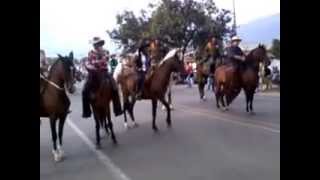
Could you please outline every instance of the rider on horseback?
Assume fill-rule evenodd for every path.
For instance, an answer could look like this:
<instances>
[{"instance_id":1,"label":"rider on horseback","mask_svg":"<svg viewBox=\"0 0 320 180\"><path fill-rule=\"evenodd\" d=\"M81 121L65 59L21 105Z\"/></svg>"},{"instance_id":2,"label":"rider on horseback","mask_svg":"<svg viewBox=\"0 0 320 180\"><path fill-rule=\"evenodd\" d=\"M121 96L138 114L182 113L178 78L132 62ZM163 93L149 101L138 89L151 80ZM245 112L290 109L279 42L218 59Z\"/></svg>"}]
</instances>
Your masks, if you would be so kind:
<instances>
[{"instance_id":1,"label":"rider on horseback","mask_svg":"<svg viewBox=\"0 0 320 180\"><path fill-rule=\"evenodd\" d=\"M232 63L234 63L236 66L237 70L240 70L241 66L242 68L242 63L245 59L245 55L239 46L239 45L242 40L237 36L233 36L231 40L231 45L227 50L227 57L231 59Z\"/></svg>"},{"instance_id":2,"label":"rider on horseback","mask_svg":"<svg viewBox=\"0 0 320 180\"><path fill-rule=\"evenodd\" d=\"M231 46L226 49L227 53L227 57L231 60L232 64L234 64L236 71L237 76L236 77L240 78L240 73L243 68L244 65L243 62L245 59L245 55L239 46L239 45L242 40L237 36L233 36L231 39ZM234 91L237 92L239 92L241 88L240 85L239 83L235 88ZM240 80L239 81L240 83Z\"/></svg>"},{"instance_id":3,"label":"rider on horseback","mask_svg":"<svg viewBox=\"0 0 320 180\"><path fill-rule=\"evenodd\" d=\"M45 52L44 50L40 50L40 74L44 76L46 76L45 74L47 73L49 64L47 61L46 57Z\"/></svg>"},{"instance_id":4,"label":"rider on horseback","mask_svg":"<svg viewBox=\"0 0 320 180\"><path fill-rule=\"evenodd\" d=\"M210 38L209 39L209 40L204 48L204 55L202 56L203 58L199 63L199 64L208 63L210 67L210 69L213 68L213 64L214 65L216 60L219 56L219 47L217 41L218 40L214 37Z\"/></svg>"},{"instance_id":5,"label":"rider on horseback","mask_svg":"<svg viewBox=\"0 0 320 180\"><path fill-rule=\"evenodd\" d=\"M89 118L91 115L90 102L90 93L94 90L93 87L95 82L93 82L93 77L95 72L105 72L106 77L110 80L112 87L112 94L113 92L112 98L114 110L116 116L122 114L121 105L118 92L117 86L114 79L113 78L108 72L108 68L109 53L108 51L103 49L103 45L106 42L98 37L94 37L92 42L94 49L90 51L88 55L88 59L85 64L86 69L87 67L88 73L88 78L85 84L82 92L83 112L82 116L85 118Z\"/></svg>"},{"instance_id":6,"label":"rider on horseback","mask_svg":"<svg viewBox=\"0 0 320 180\"><path fill-rule=\"evenodd\" d=\"M143 88L144 83L145 79L146 72L148 71L150 66L151 66L151 62L147 54L147 48L149 45L148 41L143 43L141 43L139 48L138 50L138 54L136 62L137 69L139 76L138 88L137 99L141 99Z\"/></svg>"}]
</instances>

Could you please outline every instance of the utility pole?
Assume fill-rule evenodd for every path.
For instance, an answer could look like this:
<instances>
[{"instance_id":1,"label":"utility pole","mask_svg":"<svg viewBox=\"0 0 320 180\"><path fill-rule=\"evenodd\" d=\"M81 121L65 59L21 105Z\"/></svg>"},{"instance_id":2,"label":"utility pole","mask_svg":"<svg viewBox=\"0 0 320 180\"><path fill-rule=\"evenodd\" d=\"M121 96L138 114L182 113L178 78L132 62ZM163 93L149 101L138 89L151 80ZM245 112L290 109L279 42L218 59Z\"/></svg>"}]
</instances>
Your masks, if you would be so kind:
<instances>
[{"instance_id":1,"label":"utility pole","mask_svg":"<svg viewBox=\"0 0 320 180\"><path fill-rule=\"evenodd\" d=\"M233 30L235 34L233 35L237 35L237 31L236 18L235 4L235 0L233 0Z\"/></svg>"}]
</instances>

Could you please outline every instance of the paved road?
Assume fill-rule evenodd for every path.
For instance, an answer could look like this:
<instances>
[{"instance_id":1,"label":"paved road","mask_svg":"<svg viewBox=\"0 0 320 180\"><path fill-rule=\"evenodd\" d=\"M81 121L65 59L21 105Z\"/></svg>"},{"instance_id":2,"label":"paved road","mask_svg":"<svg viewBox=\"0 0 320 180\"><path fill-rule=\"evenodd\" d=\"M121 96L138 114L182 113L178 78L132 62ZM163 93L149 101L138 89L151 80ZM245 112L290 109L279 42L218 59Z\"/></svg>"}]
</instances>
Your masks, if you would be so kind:
<instances>
[{"instance_id":1,"label":"paved road","mask_svg":"<svg viewBox=\"0 0 320 180\"><path fill-rule=\"evenodd\" d=\"M93 145L95 141L94 123L93 119L82 119L80 115L81 109L80 93L71 96L72 104L72 111L66 124L64 134L64 150L67 156L61 163L54 163L51 154L51 137L48 120L44 119L40 131L40 180L103 180L107 179L124 180L171 180L175 179L184 180L194 179L201 180L272 180L280 179L280 96L276 94L262 94L258 93L255 97L254 106L257 115L252 116L245 113L245 101L242 95L237 98L231 106L230 111L225 113L216 109L213 94L207 91L207 101L201 102L198 97L197 87L187 88L183 86L175 86L173 92L173 98L175 109L172 113L173 128L166 128L165 119L165 113L159 107L157 121L160 132L154 134L151 128L151 101L141 101L136 104L135 113L139 127L125 131L123 124L123 116L113 118L117 138L119 142L118 146L112 145L111 141L103 132L102 150L96 150Z\"/></svg>"}]
</instances>

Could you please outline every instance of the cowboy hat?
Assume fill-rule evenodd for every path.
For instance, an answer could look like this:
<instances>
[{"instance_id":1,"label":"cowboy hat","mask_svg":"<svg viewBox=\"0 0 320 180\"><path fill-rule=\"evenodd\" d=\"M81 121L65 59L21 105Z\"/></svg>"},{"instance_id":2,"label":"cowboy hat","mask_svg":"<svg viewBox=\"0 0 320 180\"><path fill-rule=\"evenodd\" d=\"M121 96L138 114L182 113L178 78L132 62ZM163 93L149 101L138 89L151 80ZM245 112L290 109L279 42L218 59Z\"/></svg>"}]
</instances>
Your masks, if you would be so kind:
<instances>
[{"instance_id":1,"label":"cowboy hat","mask_svg":"<svg viewBox=\"0 0 320 180\"><path fill-rule=\"evenodd\" d=\"M91 44L96 45L98 44L102 46L105 44L105 41L99 37L94 37L93 40L90 41Z\"/></svg>"},{"instance_id":2,"label":"cowboy hat","mask_svg":"<svg viewBox=\"0 0 320 180\"><path fill-rule=\"evenodd\" d=\"M242 41L242 39L237 36L233 36L231 39L231 42L236 41Z\"/></svg>"}]
</instances>

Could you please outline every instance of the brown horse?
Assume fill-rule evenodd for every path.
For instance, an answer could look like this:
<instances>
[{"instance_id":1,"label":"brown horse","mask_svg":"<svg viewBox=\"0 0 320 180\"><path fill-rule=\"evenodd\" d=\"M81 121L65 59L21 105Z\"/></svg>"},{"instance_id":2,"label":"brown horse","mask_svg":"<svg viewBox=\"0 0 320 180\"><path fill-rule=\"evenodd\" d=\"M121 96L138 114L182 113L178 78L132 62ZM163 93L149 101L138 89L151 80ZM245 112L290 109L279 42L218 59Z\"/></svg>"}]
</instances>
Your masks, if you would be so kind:
<instances>
[{"instance_id":1,"label":"brown horse","mask_svg":"<svg viewBox=\"0 0 320 180\"><path fill-rule=\"evenodd\" d=\"M159 131L156 125L156 121L157 103L159 99L163 105L164 105L167 111L167 117L166 121L169 128L171 125L171 109L169 104L165 98L166 93L168 89L169 81L170 81L171 73L176 72L184 72L184 64L182 60L182 53L180 49L172 49L165 57L157 66L154 71L150 76L145 82L144 85L142 99L150 99L152 102L152 114L153 118L152 125L152 129L155 131Z\"/></svg>"},{"instance_id":2,"label":"brown horse","mask_svg":"<svg viewBox=\"0 0 320 180\"><path fill-rule=\"evenodd\" d=\"M123 103L124 121L124 125L126 129L132 127L128 125L126 112L128 112L133 123L133 127L137 127L138 125L135 121L134 114L133 112L136 99L138 80L138 75L136 70L136 66L135 62L137 57L136 55L128 55L122 59L122 62L117 65L114 75L114 78L118 84L120 84L122 95Z\"/></svg>"},{"instance_id":3,"label":"brown horse","mask_svg":"<svg viewBox=\"0 0 320 180\"><path fill-rule=\"evenodd\" d=\"M150 99L152 102L152 110L153 120L152 127L154 131L157 131L158 129L155 122L156 118L157 102L159 99L166 108L167 112L167 123L169 127L171 124L170 105L165 99L166 92L167 92L170 79L172 72L177 72L184 71L184 66L180 49L174 49L169 52L165 58L158 62L158 63L151 71L147 72L147 77L143 84L143 88L142 99ZM136 101L135 96L137 88L137 80L138 82L137 72L128 70L128 72L122 74L119 80L123 94L124 102L124 109L128 110L132 120L134 123L134 116L133 109ZM150 57L159 57L159 54L152 54L155 53L159 53L155 50L160 50L152 43L147 47L153 50L148 51ZM132 97L130 102L128 97ZM125 116L125 124L126 122L126 114ZM137 61L136 57L133 58Z\"/></svg>"},{"instance_id":4,"label":"brown horse","mask_svg":"<svg viewBox=\"0 0 320 180\"><path fill-rule=\"evenodd\" d=\"M213 61L214 61L218 58L219 54L218 51L217 46L212 45L212 42L210 42L204 47L200 47L197 53L196 58L197 63L196 68L196 79L201 100L206 100L204 89L205 86L209 76L213 77L215 70L215 62L213 62L212 63L210 66L208 62L200 62L202 63L198 62L202 60L205 58L208 58L208 51L212 51L213 53L210 58L213 58Z\"/></svg>"},{"instance_id":5,"label":"brown horse","mask_svg":"<svg viewBox=\"0 0 320 180\"><path fill-rule=\"evenodd\" d=\"M62 146L63 130L64 125L69 109L70 105L70 101L65 91L65 87L70 93L74 93L74 75L73 52L67 57L63 57L58 54L58 58L52 66L49 73L48 78L46 78L40 75L40 117L46 117L50 119L51 134L52 136L54 161L60 161L63 156ZM57 140L56 123L59 119L58 133L59 143L57 147Z\"/></svg>"},{"instance_id":6,"label":"brown horse","mask_svg":"<svg viewBox=\"0 0 320 180\"><path fill-rule=\"evenodd\" d=\"M91 72L92 76L92 81L94 82L98 82L94 85L96 86L94 91L93 92L90 97L90 104L92 108L95 122L96 138L96 146L98 149L101 147L100 140L100 127L104 128L107 134L109 134L109 129L111 133L111 137L114 144L118 144L113 130L113 124L111 120L110 107L110 103L112 100L113 93L110 79L106 77L108 72L98 71L94 71L96 72ZM108 120L108 123L105 121Z\"/></svg>"},{"instance_id":7,"label":"brown horse","mask_svg":"<svg viewBox=\"0 0 320 180\"><path fill-rule=\"evenodd\" d=\"M249 112L249 104L251 112L253 112L252 105L253 97L258 84L259 77L258 76L259 67L259 63L268 61L267 52L265 46L260 45L254 49L247 55L245 60L243 63L243 68L240 68L240 72L238 74L235 67L232 63L230 64L222 65L217 68L215 72L215 88L216 104L217 108L220 108L219 102L223 105L224 110L228 110L228 107L231 103L239 94L243 87L246 97L247 105L247 112ZM226 99L226 105L224 99Z\"/></svg>"},{"instance_id":8,"label":"brown horse","mask_svg":"<svg viewBox=\"0 0 320 180\"><path fill-rule=\"evenodd\" d=\"M254 113L253 109L253 105L254 94L259 84L259 74L258 76L259 70L259 63L267 64L271 63L267 55L267 51L265 47L265 46L259 44L259 46L250 52L246 57L246 59L244 63L244 69L241 73L241 81L242 87L245 93L246 99L246 111L249 112Z\"/></svg>"}]
</instances>

